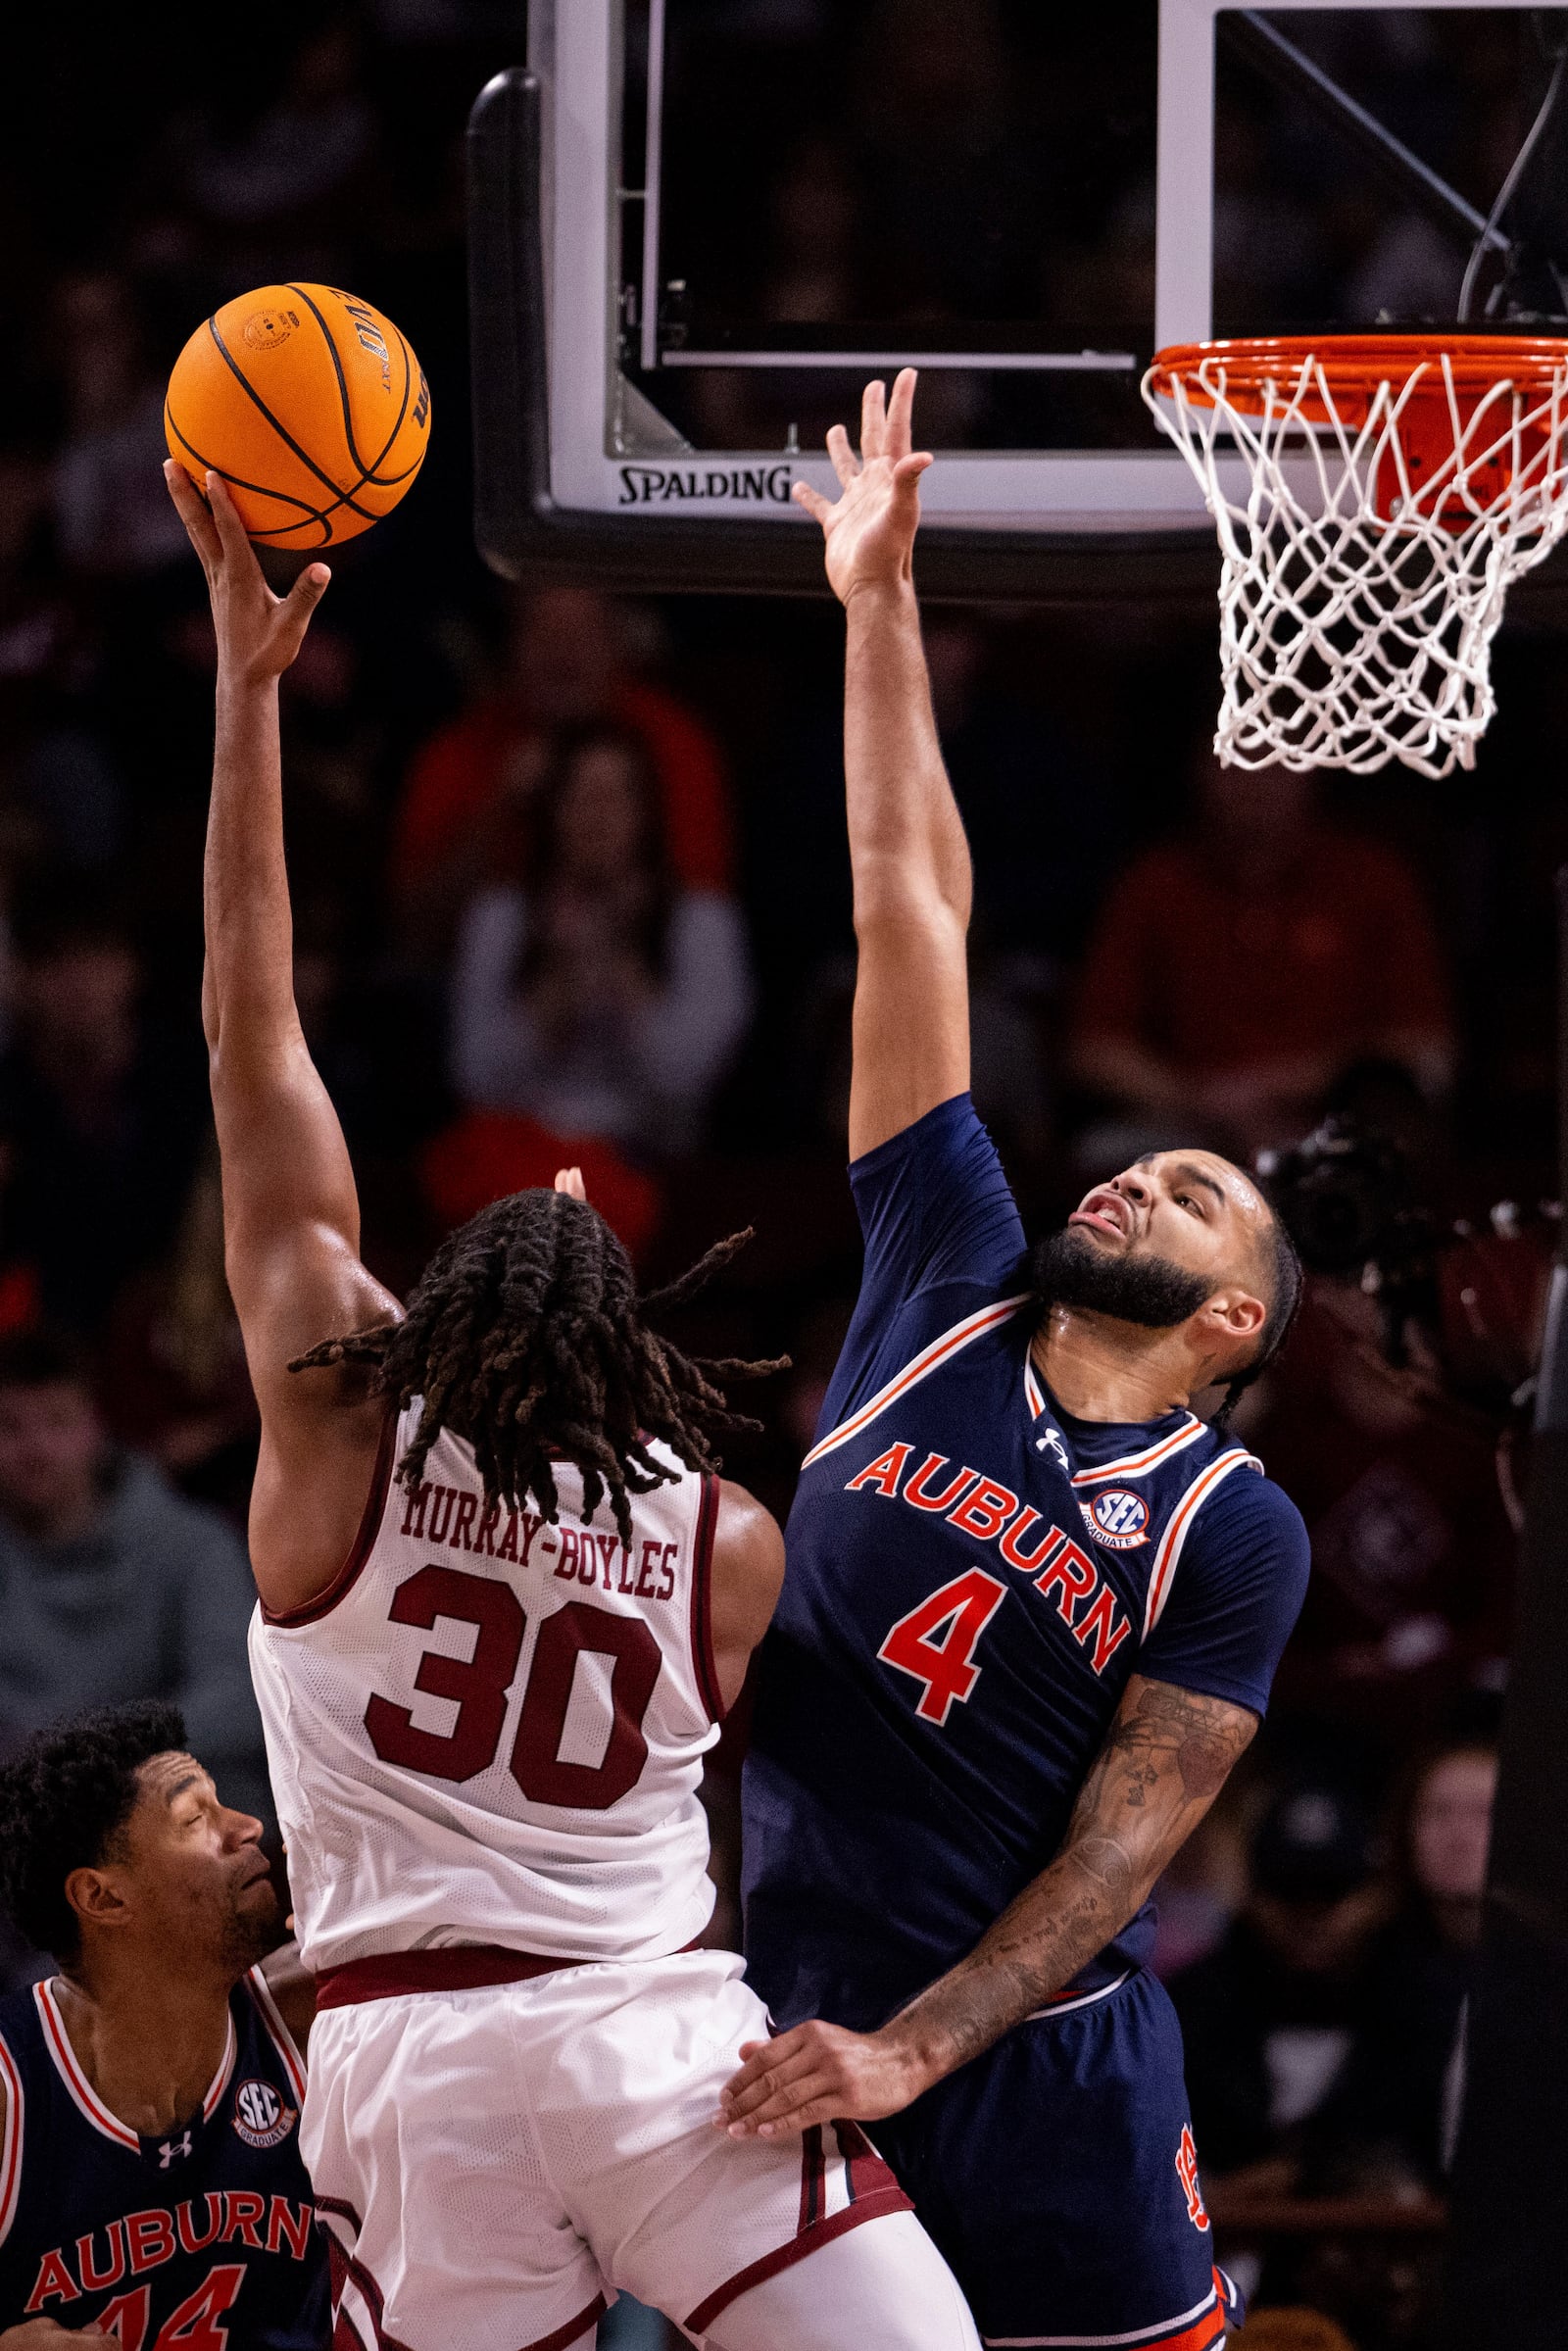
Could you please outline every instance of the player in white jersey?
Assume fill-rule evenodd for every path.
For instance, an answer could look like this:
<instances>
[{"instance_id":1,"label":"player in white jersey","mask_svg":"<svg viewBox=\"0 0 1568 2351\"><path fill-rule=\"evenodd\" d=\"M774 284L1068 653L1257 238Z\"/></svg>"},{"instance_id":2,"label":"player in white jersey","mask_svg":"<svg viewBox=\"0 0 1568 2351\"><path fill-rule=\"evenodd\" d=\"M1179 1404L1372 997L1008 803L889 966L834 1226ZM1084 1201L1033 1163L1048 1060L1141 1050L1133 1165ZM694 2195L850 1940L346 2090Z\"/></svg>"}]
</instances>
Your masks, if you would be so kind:
<instances>
[{"instance_id":1,"label":"player in white jersey","mask_svg":"<svg viewBox=\"0 0 1568 2351\"><path fill-rule=\"evenodd\" d=\"M209 578L219 645L217 747L205 873L204 1014L222 1170L227 1269L264 1424L249 1525L260 1602L251 1652L291 1866L302 1956L319 1984L302 2143L330 2238L339 2351L558 2351L591 2343L607 2301L624 2287L719 2351L971 2351L978 2341L956 2286L886 2168L854 2124L770 2142L715 2130L720 2087L768 2025L733 1955L695 1948L712 1904L697 1778L778 1595L783 1542L765 1510L715 1473L714 1441L736 1424L715 1382L761 1366L697 1364L648 1327L650 1307L677 1303L734 1246L724 1245L659 1300L639 1300L626 1253L570 1175L490 1206L443 1244L402 1308L361 1263L356 1187L339 1126L299 1029L283 853L277 678L293 659L329 575L315 563L282 601L270 592L220 480L209 473L207 504L172 465L169 484Z\"/></svg>"}]
</instances>

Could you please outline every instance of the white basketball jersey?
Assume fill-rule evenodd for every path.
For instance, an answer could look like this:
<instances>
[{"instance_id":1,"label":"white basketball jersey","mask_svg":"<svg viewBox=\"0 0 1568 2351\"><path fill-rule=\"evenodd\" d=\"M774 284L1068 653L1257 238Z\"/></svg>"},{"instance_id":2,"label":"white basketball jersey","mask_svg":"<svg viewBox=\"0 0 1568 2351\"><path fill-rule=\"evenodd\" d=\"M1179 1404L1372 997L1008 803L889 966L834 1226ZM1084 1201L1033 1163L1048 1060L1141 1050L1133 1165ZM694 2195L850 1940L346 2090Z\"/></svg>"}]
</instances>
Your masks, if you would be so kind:
<instances>
[{"instance_id":1,"label":"white basketball jersey","mask_svg":"<svg viewBox=\"0 0 1568 2351\"><path fill-rule=\"evenodd\" d=\"M557 1463L561 1517L553 1527L532 1510L487 1507L470 1446L443 1430L412 1494L392 1475L416 1424L417 1402L387 1428L359 1539L341 1573L314 1604L280 1616L257 1609L249 1643L305 1964L314 1971L379 1954L458 1944L489 1944L570 1960L622 1960L662 1956L689 1944L711 1912L707 1824L696 1788L721 1713L709 1636L709 1574L718 1482L690 1473L632 1500L633 1543L624 1548L607 1503L581 1525L581 1474Z\"/></svg>"}]
</instances>

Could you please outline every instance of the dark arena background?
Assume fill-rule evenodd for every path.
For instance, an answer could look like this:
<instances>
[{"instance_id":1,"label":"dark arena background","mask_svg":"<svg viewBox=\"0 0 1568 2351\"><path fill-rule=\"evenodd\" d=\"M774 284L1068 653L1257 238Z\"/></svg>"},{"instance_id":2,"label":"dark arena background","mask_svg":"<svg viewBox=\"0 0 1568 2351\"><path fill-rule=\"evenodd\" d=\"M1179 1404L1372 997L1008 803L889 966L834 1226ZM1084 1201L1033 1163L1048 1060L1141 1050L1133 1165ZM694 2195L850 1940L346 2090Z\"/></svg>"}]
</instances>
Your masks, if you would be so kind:
<instances>
[{"instance_id":1,"label":"dark arena background","mask_svg":"<svg viewBox=\"0 0 1568 2351\"><path fill-rule=\"evenodd\" d=\"M162 481L164 384L191 326L247 287L300 279L356 289L409 336L432 389L430 458L397 514L332 557L332 589L281 692L299 1011L359 1175L366 1262L400 1297L454 1224L572 1160L651 1287L744 1224L757 1238L683 1318L681 1343L713 1357L790 1357L724 1464L783 1518L857 1293L860 1242L843 1173L854 959L842 759L843 628L804 520L772 513L869 373L925 357L915 445L955 454L974 496L933 492L925 626L939 729L974 857L973 1089L1034 1233L1141 1152L1195 1140L1266 1169L1310 1271L1297 1335L1236 1422L1307 1521L1314 1572L1261 1735L1161 1885L1155 1967L1178 2008L1215 2253L1247 2289L1257 2351L1417 2351L1559 2342L1568 1879L1555 1733L1568 1692L1568 1310L1539 1377L1560 1224L1559 872L1568 862L1568 568L1551 557L1515 589L1492 656L1497 710L1469 770L1255 773L1215 763L1218 560L1201 503L1136 394L1167 327L1196 336L1444 323L1568 333L1568 127L1551 108L1502 215L1494 206L1560 68L1568 12L1462 8L1229 11L1165 4L1164 56L1189 17L1214 50L1200 233L1162 105L1155 0L1072 12L1004 0L409 0L221 14L168 0L154 11L28 9L8 22L0 137L0 1761L56 1717L108 1700L171 1697L229 1800L273 1817L246 1663L246 1512L259 1428L228 1290L198 993L215 653L204 584ZM719 1941L739 1946L741 1702L707 1769ZM587 16L608 24L600 150L585 161L549 106ZM521 1050L509 1014L518 990L560 1014L593 980L595 1034L550 1057ZM539 821L586 731L618 748L611 803ZM684 2338L623 2299L600 2330L605 2351L652 2351ZM616 1024L650 990L666 1001L665 1057L653 1072ZM675 912L702 904L704 957L675 980L660 945ZM0 1939L0 1989L34 1982L49 1963ZM515 953L522 890L544 901L538 948ZM600 242L563 248L586 183Z\"/></svg>"}]
</instances>

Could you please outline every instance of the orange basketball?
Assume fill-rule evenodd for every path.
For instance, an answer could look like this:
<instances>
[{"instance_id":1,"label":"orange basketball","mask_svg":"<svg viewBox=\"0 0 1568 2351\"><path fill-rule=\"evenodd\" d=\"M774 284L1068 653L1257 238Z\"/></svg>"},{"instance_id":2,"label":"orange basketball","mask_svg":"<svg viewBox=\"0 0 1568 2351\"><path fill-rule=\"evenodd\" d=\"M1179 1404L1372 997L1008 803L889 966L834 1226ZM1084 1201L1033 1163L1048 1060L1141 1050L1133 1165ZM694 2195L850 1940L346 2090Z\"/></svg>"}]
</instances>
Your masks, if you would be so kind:
<instances>
[{"instance_id":1,"label":"orange basketball","mask_svg":"<svg viewBox=\"0 0 1568 2351\"><path fill-rule=\"evenodd\" d=\"M380 312L337 288L296 282L264 287L224 304L192 335L174 365L166 397L165 423L170 452L201 487L208 468L223 476L251 539L265 545L310 552L357 536L395 508L418 472L428 441L430 399L426 381L407 339Z\"/></svg>"}]
</instances>

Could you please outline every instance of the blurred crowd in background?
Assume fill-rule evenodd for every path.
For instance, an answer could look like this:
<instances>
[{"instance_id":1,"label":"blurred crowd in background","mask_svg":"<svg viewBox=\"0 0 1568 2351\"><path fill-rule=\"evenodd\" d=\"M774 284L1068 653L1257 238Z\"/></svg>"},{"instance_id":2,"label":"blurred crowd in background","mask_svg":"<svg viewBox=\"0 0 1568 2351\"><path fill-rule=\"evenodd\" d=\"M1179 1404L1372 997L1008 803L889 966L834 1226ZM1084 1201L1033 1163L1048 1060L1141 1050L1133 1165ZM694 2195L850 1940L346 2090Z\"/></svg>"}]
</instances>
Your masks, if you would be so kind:
<instances>
[{"instance_id":1,"label":"blurred crowd in background","mask_svg":"<svg viewBox=\"0 0 1568 2351\"><path fill-rule=\"evenodd\" d=\"M79 43L44 12L12 28L0 166L6 365L0 386L0 1751L77 1704L168 1694L228 1799L270 1810L244 1654L255 1411L228 1296L199 1015L200 891L215 657L201 578L162 485L161 385L180 341L220 299L285 275L346 284L390 312L416 347L434 391L431 460L405 511L343 555L283 700L300 1014L354 1151L372 1269L403 1291L444 1231L491 1198L574 1161L652 1279L744 1223L758 1239L691 1318L690 1341L722 1355L792 1355L727 1465L783 1514L854 1298L859 1249L843 1170L853 956L840 742L841 630L831 606L512 592L479 565L469 532L462 130L480 82L523 54L522 9L497 0L368 0L362 9L287 6L224 25L220 67L194 9L106 18ZM1316 1280L1290 1358L1246 1404L1245 1433L1307 1516L1317 1573L1263 1738L1165 1886L1159 1961L1187 2024L1195 2124L1215 2213L1252 2213L1269 2294L1339 2312L1362 2351L1423 2341L1487 1837L1521 1471L1511 1394L1527 1372L1552 1187L1552 872L1568 848L1561 779L1560 639L1523 613L1496 656L1501 711L1473 775L1434 786L1398 770L1356 782L1220 771L1207 753L1217 670L1211 607L928 612L937 715L975 855L974 1086L1035 1231L1140 1150L1197 1138L1244 1158L1348 1110L1403 1146L1426 1206L1474 1230L1392 1362L1379 1303L1351 1276ZM970 127L945 149L898 144L900 235L949 245L1033 120L984 67L991 11L909 4L889 105ZM837 315L809 269L861 232L856 177L894 137L867 96L873 24L830 118L869 122L869 157L796 137L775 212L805 242L769 254L762 305L779 320ZM685 16L756 88L836 16L826 0L693 1ZM1299 2195L1383 2197L1395 2219L1376 2240L1280 2234L1256 2216ZM710 1779L722 1933L731 1935L741 1708ZM1283 305L1302 249L1279 222L1247 251ZM1127 198L1104 231L1127 253Z\"/></svg>"}]
</instances>

